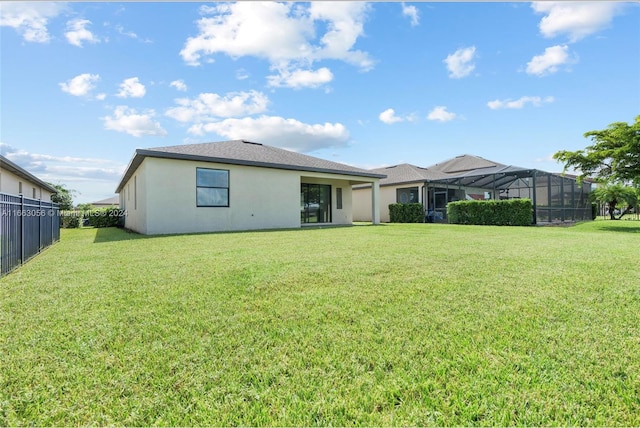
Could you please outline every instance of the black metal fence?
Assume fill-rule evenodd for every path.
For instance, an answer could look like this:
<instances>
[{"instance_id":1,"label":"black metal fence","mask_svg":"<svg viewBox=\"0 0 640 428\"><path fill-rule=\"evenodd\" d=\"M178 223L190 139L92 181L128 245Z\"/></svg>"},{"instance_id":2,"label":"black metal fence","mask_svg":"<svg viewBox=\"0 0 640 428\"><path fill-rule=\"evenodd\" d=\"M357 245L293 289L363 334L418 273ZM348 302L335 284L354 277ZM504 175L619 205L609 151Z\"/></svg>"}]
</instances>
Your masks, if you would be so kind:
<instances>
[{"instance_id":1,"label":"black metal fence","mask_svg":"<svg viewBox=\"0 0 640 428\"><path fill-rule=\"evenodd\" d=\"M58 204L3 193L0 194L0 276L4 275L25 262L47 247L60 239L60 217Z\"/></svg>"}]
</instances>

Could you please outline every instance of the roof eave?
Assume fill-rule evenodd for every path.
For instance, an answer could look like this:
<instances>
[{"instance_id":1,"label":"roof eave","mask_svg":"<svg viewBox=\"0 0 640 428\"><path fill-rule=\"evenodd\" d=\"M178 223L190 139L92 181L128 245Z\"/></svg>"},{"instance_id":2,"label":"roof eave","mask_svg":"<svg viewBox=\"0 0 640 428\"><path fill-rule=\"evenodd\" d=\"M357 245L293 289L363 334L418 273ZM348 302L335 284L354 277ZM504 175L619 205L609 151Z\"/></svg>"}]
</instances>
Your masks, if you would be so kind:
<instances>
[{"instance_id":1,"label":"roof eave","mask_svg":"<svg viewBox=\"0 0 640 428\"><path fill-rule=\"evenodd\" d=\"M57 194L58 190L54 187L48 183L40 179L24 169L3 156L1 162L5 164L4 168L9 171L23 178L23 179L31 181L38 184L44 188L52 193Z\"/></svg>"},{"instance_id":2,"label":"roof eave","mask_svg":"<svg viewBox=\"0 0 640 428\"><path fill-rule=\"evenodd\" d=\"M115 191L116 194L119 194L126 184L142 162L145 157L139 153L143 150L137 148L125 171L122 178Z\"/></svg>"},{"instance_id":3,"label":"roof eave","mask_svg":"<svg viewBox=\"0 0 640 428\"><path fill-rule=\"evenodd\" d=\"M386 175L374 173L332 169L326 168L307 167L295 165L283 164L216 157L199 155L172 153L143 149L137 149L135 154L128 166L116 190L116 194L120 192L126 183L134 173L142 162L145 157L151 157L169 159L198 161L205 162L260 167L287 170L333 174L380 179L386 178Z\"/></svg>"}]
</instances>

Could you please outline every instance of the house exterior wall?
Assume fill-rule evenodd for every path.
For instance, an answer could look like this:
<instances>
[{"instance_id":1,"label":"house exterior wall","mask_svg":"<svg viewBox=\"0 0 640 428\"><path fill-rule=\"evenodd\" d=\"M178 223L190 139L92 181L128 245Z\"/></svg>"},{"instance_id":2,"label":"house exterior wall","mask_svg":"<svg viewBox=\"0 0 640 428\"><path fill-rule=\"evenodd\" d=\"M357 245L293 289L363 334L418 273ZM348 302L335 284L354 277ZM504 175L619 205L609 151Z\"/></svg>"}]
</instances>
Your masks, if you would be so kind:
<instances>
[{"instance_id":1,"label":"house exterior wall","mask_svg":"<svg viewBox=\"0 0 640 428\"><path fill-rule=\"evenodd\" d=\"M126 212L125 227L143 234L163 234L291 228L301 228L300 183L330 184L332 188L332 224L352 224L351 180L347 177L334 174L316 173L249 166L196 161L146 157L120 192L121 209ZM229 207L198 207L196 197L196 168L229 170ZM343 188L343 209L336 208L336 187Z\"/></svg>"},{"instance_id":2,"label":"house exterior wall","mask_svg":"<svg viewBox=\"0 0 640 428\"><path fill-rule=\"evenodd\" d=\"M353 188L352 191L353 217L353 221L371 221L372 215L372 211L370 205L367 210L367 201L370 201L372 189L370 185L365 188Z\"/></svg>"},{"instance_id":3,"label":"house exterior wall","mask_svg":"<svg viewBox=\"0 0 640 428\"><path fill-rule=\"evenodd\" d=\"M414 187L418 187L419 202L423 203L422 185L425 183L422 182L418 183L406 183L398 185L380 186L380 221L384 223L390 222L389 205L397 202L397 189L401 189ZM370 185L366 187L357 187L352 189L353 201L353 217L354 221L363 221L367 222L372 221L371 194L372 190Z\"/></svg>"},{"instance_id":4,"label":"house exterior wall","mask_svg":"<svg viewBox=\"0 0 640 428\"><path fill-rule=\"evenodd\" d=\"M148 234L148 228L146 215L147 211L146 196L146 188L148 165L145 161L138 168L135 173L125 185L121 194L121 206L123 211L125 211L125 227L143 234Z\"/></svg>"},{"instance_id":5,"label":"house exterior wall","mask_svg":"<svg viewBox=\"0 0 640 428\"><path fill-rule=\"evenodd\" d=\"M16 195L22 194L27 198L38 199L50 202L52 193L38 184L17 175L1 167L0 168L0 192ZM20 183L22 183L22 191L20 191Z\"/></svg>"}]
</instances>

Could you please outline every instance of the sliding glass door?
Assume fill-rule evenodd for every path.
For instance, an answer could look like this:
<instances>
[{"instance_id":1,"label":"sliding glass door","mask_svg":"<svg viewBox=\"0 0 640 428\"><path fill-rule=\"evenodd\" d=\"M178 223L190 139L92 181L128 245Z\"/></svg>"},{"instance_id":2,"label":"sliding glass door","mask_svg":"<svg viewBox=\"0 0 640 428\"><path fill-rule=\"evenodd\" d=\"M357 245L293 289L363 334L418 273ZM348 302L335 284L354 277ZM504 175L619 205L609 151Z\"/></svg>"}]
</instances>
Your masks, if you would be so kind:
<instances>
[{"instance_id":1,"label":"sliding glass door","mask_svg":"<svg viewBox=\"0 0 640 428\"><path fill-rule=\"evenodd\" d=\"M301 183L301 223L331 223L331 185Z\"/></svg>"}]
</instances>

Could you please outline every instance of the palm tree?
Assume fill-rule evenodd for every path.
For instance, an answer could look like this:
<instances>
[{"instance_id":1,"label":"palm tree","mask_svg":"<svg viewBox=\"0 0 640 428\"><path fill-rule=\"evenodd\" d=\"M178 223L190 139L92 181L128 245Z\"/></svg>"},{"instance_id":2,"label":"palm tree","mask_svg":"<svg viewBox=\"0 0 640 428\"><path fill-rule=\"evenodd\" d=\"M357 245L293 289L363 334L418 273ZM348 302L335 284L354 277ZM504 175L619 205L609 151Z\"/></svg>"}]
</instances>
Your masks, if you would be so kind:
<instances>
[{"instance_id":1,"label":"palm tree","mask_svg":"<svg viewBox=\"0 0 640 428\"><path fill-rule=\"evenodd\" d=\"M638 201L638 191L634 188L625 186L621 184L607 184L596 188L591 194L592 199L597 202L607 204L609 208L610 220L618 220L624 216L630 208L636 205ZM621 213L619 217L615 218L615 212L617 205L622 203L626 202L627 206Z\"/></svg>"}]
</instances>

